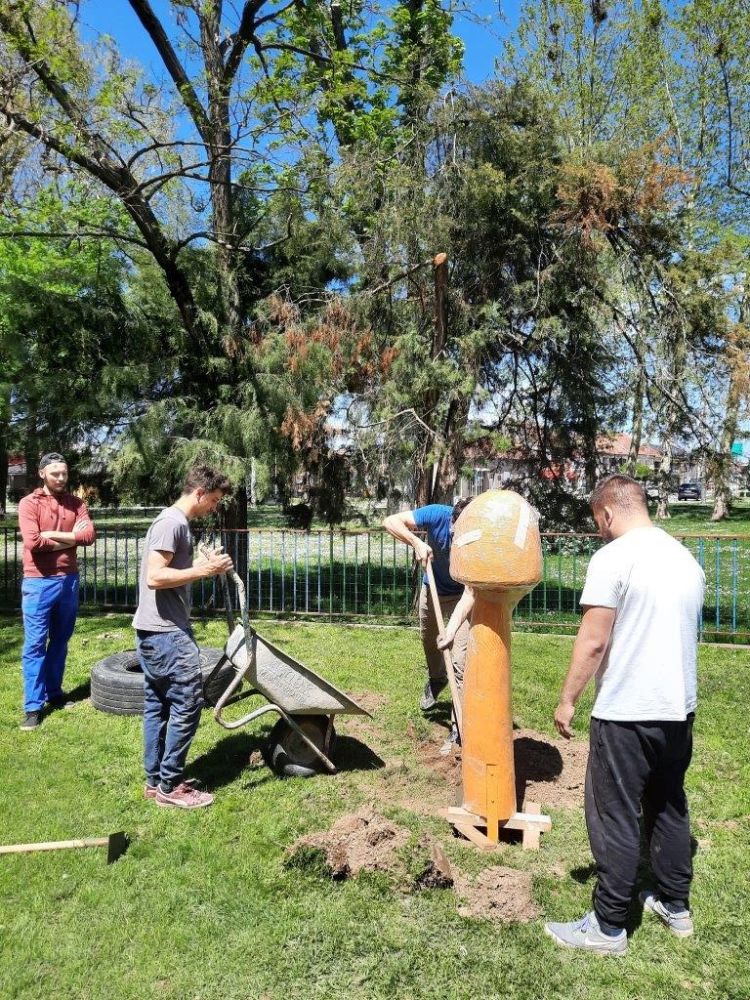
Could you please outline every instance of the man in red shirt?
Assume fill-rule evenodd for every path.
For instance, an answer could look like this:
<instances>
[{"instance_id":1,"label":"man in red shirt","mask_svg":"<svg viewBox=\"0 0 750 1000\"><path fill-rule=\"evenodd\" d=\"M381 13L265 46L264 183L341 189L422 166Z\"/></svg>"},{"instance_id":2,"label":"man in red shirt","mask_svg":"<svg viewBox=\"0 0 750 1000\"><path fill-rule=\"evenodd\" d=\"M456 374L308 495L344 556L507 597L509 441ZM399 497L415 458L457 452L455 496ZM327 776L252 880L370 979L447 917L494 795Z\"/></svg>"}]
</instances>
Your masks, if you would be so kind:
<instances>
[{"instance_id":1,"label":"man in red shirt","mask_svg":"<svg viewBox=\"0 0 750 1000\"><path fill-rule=\"evenodd\" d=\"M39 473L43 485L20 501L18 512L19 526L23 540L23 561L22 610L24 626L24 643L22 657L25 717L20 728L29 731L38 727L45 704L53 708L62 706L65 701L62 685L68 644L74 628L78 607L79 578L76 551L77 545L90 545L96 540L86 503L66 491L68 466L61 454L52 452L40 459Z\"/></svg>"}]
</instances>

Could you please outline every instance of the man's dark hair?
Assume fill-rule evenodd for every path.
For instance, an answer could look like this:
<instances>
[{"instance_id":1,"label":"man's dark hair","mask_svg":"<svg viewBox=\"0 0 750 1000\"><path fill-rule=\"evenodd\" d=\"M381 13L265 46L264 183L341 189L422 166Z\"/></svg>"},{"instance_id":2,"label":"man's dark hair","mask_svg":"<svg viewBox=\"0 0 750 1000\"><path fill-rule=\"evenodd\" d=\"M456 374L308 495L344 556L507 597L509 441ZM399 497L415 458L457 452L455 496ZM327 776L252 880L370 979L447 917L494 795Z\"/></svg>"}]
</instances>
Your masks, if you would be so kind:
<instances>
[{"instance_id":1,"label":"man's dark hair","mask_svg":"<svg viewBox=\"0 0 750 1000\"><path fill-rule=\"evenodd\" d=\"M451 524L454 524L462 512L471 502L475 498L469 497L465 498L461 498L454 504L451 516Z\"/></svg>"},{"instance_id":2,"label":"man's dark hair","mask_svg":"<svg viewBox=\"0 0 750 1000\"><path fill-rule=\"evenodd\" d=\"M590 497L590 504L593 511L606 505L617 507L628 512L640 509L647 510L647 501L643 487L632 477L622 474L612 474L600 480L596 485Z\"/></svg>"},{"instance_id":3,"label":"man's dark hair","mask_svg":"<svg viewBox=\"0 0 750 1000\"><path fill-rule=\"evenodd\" d=\"M187 474L184 482L183 493L189 493L198 488L204 489L208 493L219 490L225 495L231 493L232 487L229 479L213 467L206 464L199 464L192 467Z\"/></svg>"},{"instance_id":4,"label":"man's dark hair","mask_svg":"<svg viewBox=\"0 0 750 1000\"><path fill-rule=\"evenodd\" d=\"M65 458L59 453L55 452L45 454L40 458L38 468L40 472L48 465L56 463L63 463L67 465Z\"/></svg>"}]
</instances>

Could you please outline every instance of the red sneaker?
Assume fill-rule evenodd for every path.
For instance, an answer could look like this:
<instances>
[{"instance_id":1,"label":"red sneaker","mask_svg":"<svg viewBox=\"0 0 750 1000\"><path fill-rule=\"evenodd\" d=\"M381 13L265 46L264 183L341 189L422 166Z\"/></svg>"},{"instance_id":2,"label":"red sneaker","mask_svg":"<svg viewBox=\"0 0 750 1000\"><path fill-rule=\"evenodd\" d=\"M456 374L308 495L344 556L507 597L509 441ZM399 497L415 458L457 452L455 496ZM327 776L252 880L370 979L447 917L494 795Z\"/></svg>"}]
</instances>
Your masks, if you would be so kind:
<instances>
[{"instance_id":1,"label":"red sneaker","mask_svg":"<svg viewBox=\"0 0 750 1000\"><path fill-rule=\"evenodd\" d=\"M145 783L144 788L144 798L148 800L155 800L157 797L157 786L151 786ZM197 779L185 779L184 784L193 788L197 788L200 784Z\"/></svg>"},{"instance_id":2,"label":"red sneaker","mask_svg":"<svg viewBox=\"0 0 750 1000\"><path fill-rule=\"evenodd\" d=\"M214 800L214 795L199 791L187 782L183 782L168 793L162 791L161 786L157 786L155 800L159 806L172 806L187 809L203 808L211 805Z\"/></svg>"}]
</instances>

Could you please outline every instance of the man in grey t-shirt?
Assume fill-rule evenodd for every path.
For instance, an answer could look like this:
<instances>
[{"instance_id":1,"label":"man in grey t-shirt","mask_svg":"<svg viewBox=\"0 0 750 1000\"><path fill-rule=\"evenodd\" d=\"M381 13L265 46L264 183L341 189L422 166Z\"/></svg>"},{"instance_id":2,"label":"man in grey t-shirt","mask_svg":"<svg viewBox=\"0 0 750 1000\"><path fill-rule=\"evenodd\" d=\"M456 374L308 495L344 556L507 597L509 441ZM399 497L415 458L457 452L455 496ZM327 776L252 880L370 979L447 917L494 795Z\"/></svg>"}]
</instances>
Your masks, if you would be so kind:
<instances>
[{"instance_id":1,"label":"man in grey t-shirt","mask_svg":"<svg viewBox=\"0 0 750 1000\"><path fill-rule=\"evenodd\" d=\"M181 497L154 520L147 533L140 572L139 604L133 620L137 635L137 649L145 680L144 735L145 796L160 805L187 808L205 807L213 803L213 795L199 791L182 777L186 758L199 723L203 700L199 651L190 626L190 594L193 581L229 572L233 565L228 555L218 554L193 562L190 520L213 512L230 489L229 479L207 465L197 465L188 473Z\"/></svg>"}]
</instances>

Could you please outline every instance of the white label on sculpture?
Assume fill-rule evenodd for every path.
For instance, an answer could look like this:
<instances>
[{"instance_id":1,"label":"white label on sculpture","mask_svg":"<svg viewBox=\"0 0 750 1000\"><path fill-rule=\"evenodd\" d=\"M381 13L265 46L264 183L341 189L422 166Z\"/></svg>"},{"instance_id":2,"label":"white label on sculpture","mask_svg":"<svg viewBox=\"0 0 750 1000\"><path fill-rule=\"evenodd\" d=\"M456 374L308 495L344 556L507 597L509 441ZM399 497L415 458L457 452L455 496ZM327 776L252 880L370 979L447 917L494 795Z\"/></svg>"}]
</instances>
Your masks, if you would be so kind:
<instances>
[{"instance_id":1,"label":"white label on sculpture","mask_svg":"<svg viewBox=\"0 0 750 1000\"><path fill-rule=\"evenodd\" d=\"M519 513L519 518L514 540L514 544L520 549L524 548L530 522L530 515L531 509L527 502L522 502Z\"/></svg>"},{"instance_id":2,"label":"white label on sculpture","mask_svg":"<svg viewBox=\"0 0 750 1000\"><path fill-rule=\"evenodd\" d=\"M460 548L464 546L480 539L482 535L481 529L476 529L461 536L453 542L455 547Z\"/></svg>"}]
</instances>

